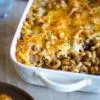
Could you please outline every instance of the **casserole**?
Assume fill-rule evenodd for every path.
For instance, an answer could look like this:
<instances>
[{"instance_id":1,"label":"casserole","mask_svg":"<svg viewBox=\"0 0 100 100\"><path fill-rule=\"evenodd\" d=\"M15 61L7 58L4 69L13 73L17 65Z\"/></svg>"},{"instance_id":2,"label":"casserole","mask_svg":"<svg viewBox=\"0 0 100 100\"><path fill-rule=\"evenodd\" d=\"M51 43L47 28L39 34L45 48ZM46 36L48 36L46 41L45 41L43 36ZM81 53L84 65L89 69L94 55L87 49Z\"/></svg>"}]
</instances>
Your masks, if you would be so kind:
<instances>
[{"instance_id":1,"label":"casserole","mask_svg":"<svg viewBox=\"0 0 100 100\"><path fill-rule=\"evenodd\" d=\"M21 38L20 37L20 34L23 23L25 21L26 17L27 14L32 4L32 0L30 0L27 6L20 22L18 28L16 32L13 40L11 45L10 54L13 61L15 65L15 68L20 77L27 82L32 84L45 85L48 87L58 91L67 92L71 92L77 90L81 89L80 90L82 91L93 92L95 91L92 91L95 89L96 91L95 92L100 92L99 91L99 87L98 89L99 81L99 76L93 75L80 74L76 73L68 72L58 71L46 69L40 68L31 67L27 67L27 66L20 63L16 60L16 55L15 57L16 49L17 39ZM98 82L95 81L98 80ZM58 81L56 82L53 81ZM54 77L53 75L54 73ZM86 85L86 89L85 87Z\"/></svg>"}]
</instances>

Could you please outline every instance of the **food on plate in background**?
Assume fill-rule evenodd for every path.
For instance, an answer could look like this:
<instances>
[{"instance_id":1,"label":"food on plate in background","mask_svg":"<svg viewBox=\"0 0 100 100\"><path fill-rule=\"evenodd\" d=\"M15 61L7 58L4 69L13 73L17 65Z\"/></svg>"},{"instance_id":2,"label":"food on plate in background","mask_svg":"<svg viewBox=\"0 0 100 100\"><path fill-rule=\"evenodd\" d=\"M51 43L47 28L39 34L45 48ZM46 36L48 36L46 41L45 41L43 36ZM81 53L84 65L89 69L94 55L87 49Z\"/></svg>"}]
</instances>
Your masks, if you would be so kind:
<instances>
[{"instance_id":1,"label":"food on plate in background","mask_svg":"<svg viewBox=\"0 0 100 100\"><path fill-rule=\"evenodd\" d=\"M0 94L0 100L13 100L11 97L5 94Z\"/></svg>"}]
</instances>

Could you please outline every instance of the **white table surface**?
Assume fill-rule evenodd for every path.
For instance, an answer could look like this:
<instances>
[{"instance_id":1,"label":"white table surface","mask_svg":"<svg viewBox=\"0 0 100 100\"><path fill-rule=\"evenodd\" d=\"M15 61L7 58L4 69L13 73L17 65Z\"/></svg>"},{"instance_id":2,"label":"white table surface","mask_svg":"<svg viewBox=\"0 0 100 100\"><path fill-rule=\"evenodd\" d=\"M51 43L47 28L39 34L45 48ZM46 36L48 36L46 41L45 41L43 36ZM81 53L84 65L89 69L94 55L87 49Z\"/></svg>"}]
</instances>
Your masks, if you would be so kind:
<instances>
[{"instance_id":1,"label":"white table surface","mask_svg":"<svg viewBox=\"0 0 100 100\"><path fill-rule=\"evenodd\" d=\"M9 52L10 44L12 39L17 26L19 21L22 14L22 12L23 12L27 2L26 2L22 0L15 0L13 7L13 8L12 12L8 18L9 19L6 19L0 20L0 81L7 82L14 85L19 87L25 90L26 91L36 99L34 100L100 100L100 94L95 94L79 92L67 93L61 93L53 91L47 88L33 85L30 85L26 83L22 80L20 78L15 71L15 70L9 56Z\"/></svg>"}]
</instances>

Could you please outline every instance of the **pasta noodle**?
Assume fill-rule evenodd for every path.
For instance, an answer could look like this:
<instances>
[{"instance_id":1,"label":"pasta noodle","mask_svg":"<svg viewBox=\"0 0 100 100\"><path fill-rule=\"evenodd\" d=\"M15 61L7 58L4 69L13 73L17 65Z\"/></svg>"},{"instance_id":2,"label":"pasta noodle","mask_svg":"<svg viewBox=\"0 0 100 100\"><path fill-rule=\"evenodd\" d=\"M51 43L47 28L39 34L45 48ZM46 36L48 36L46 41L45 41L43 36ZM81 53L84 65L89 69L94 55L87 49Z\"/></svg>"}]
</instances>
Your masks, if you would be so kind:
<instances>
[{"instance_id":1,"label":"pasta noodle","mask_svg":"<svg viewBox=\"0 0 100 100\"><path fill-rule=\"evenodd\" d=\"M48 0L34 0L34 1L28 13L25 21L22 28L21 33L21 37L18 39L16 47L16 57L19 62L25 64L29 66L45 68L56 70L62 70L66 71L82 73L93 74L100 74L100 0Z\"/></svg>"}]
</instances>

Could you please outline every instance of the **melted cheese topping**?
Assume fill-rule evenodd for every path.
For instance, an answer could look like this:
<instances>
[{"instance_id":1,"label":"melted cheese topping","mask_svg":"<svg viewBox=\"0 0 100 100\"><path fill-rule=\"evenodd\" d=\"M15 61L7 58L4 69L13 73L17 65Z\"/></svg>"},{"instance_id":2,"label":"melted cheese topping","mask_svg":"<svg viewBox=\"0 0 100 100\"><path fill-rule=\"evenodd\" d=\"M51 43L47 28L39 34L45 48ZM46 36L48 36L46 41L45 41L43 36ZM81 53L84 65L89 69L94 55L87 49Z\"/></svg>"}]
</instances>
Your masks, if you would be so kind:
<instances>
[{"instance_id":1,"label":"melted cheese topping","mask_svg":"<svg viewBox=\"0 0 100 100\"><path fill-rule=\"evenodd\" d=\"M46 66L47 61L51 63L47 68L51 68L52 64L55 59L60 59L61 56L66 57L71 53L77 54L77 55L81 52L85 52L83 46L86 42L88 40L90 40L96 37L100 38L100 1L90 0L57 0L59 1L53 0L46 0L42 1L40 0L36 0L33 4L27 16L27 18L23 25L23 27L21 33L21 38L18 40L16 52L16 56L18 61L27 65L34 65L39 67Z\"/></svg>"}]
</instances>

